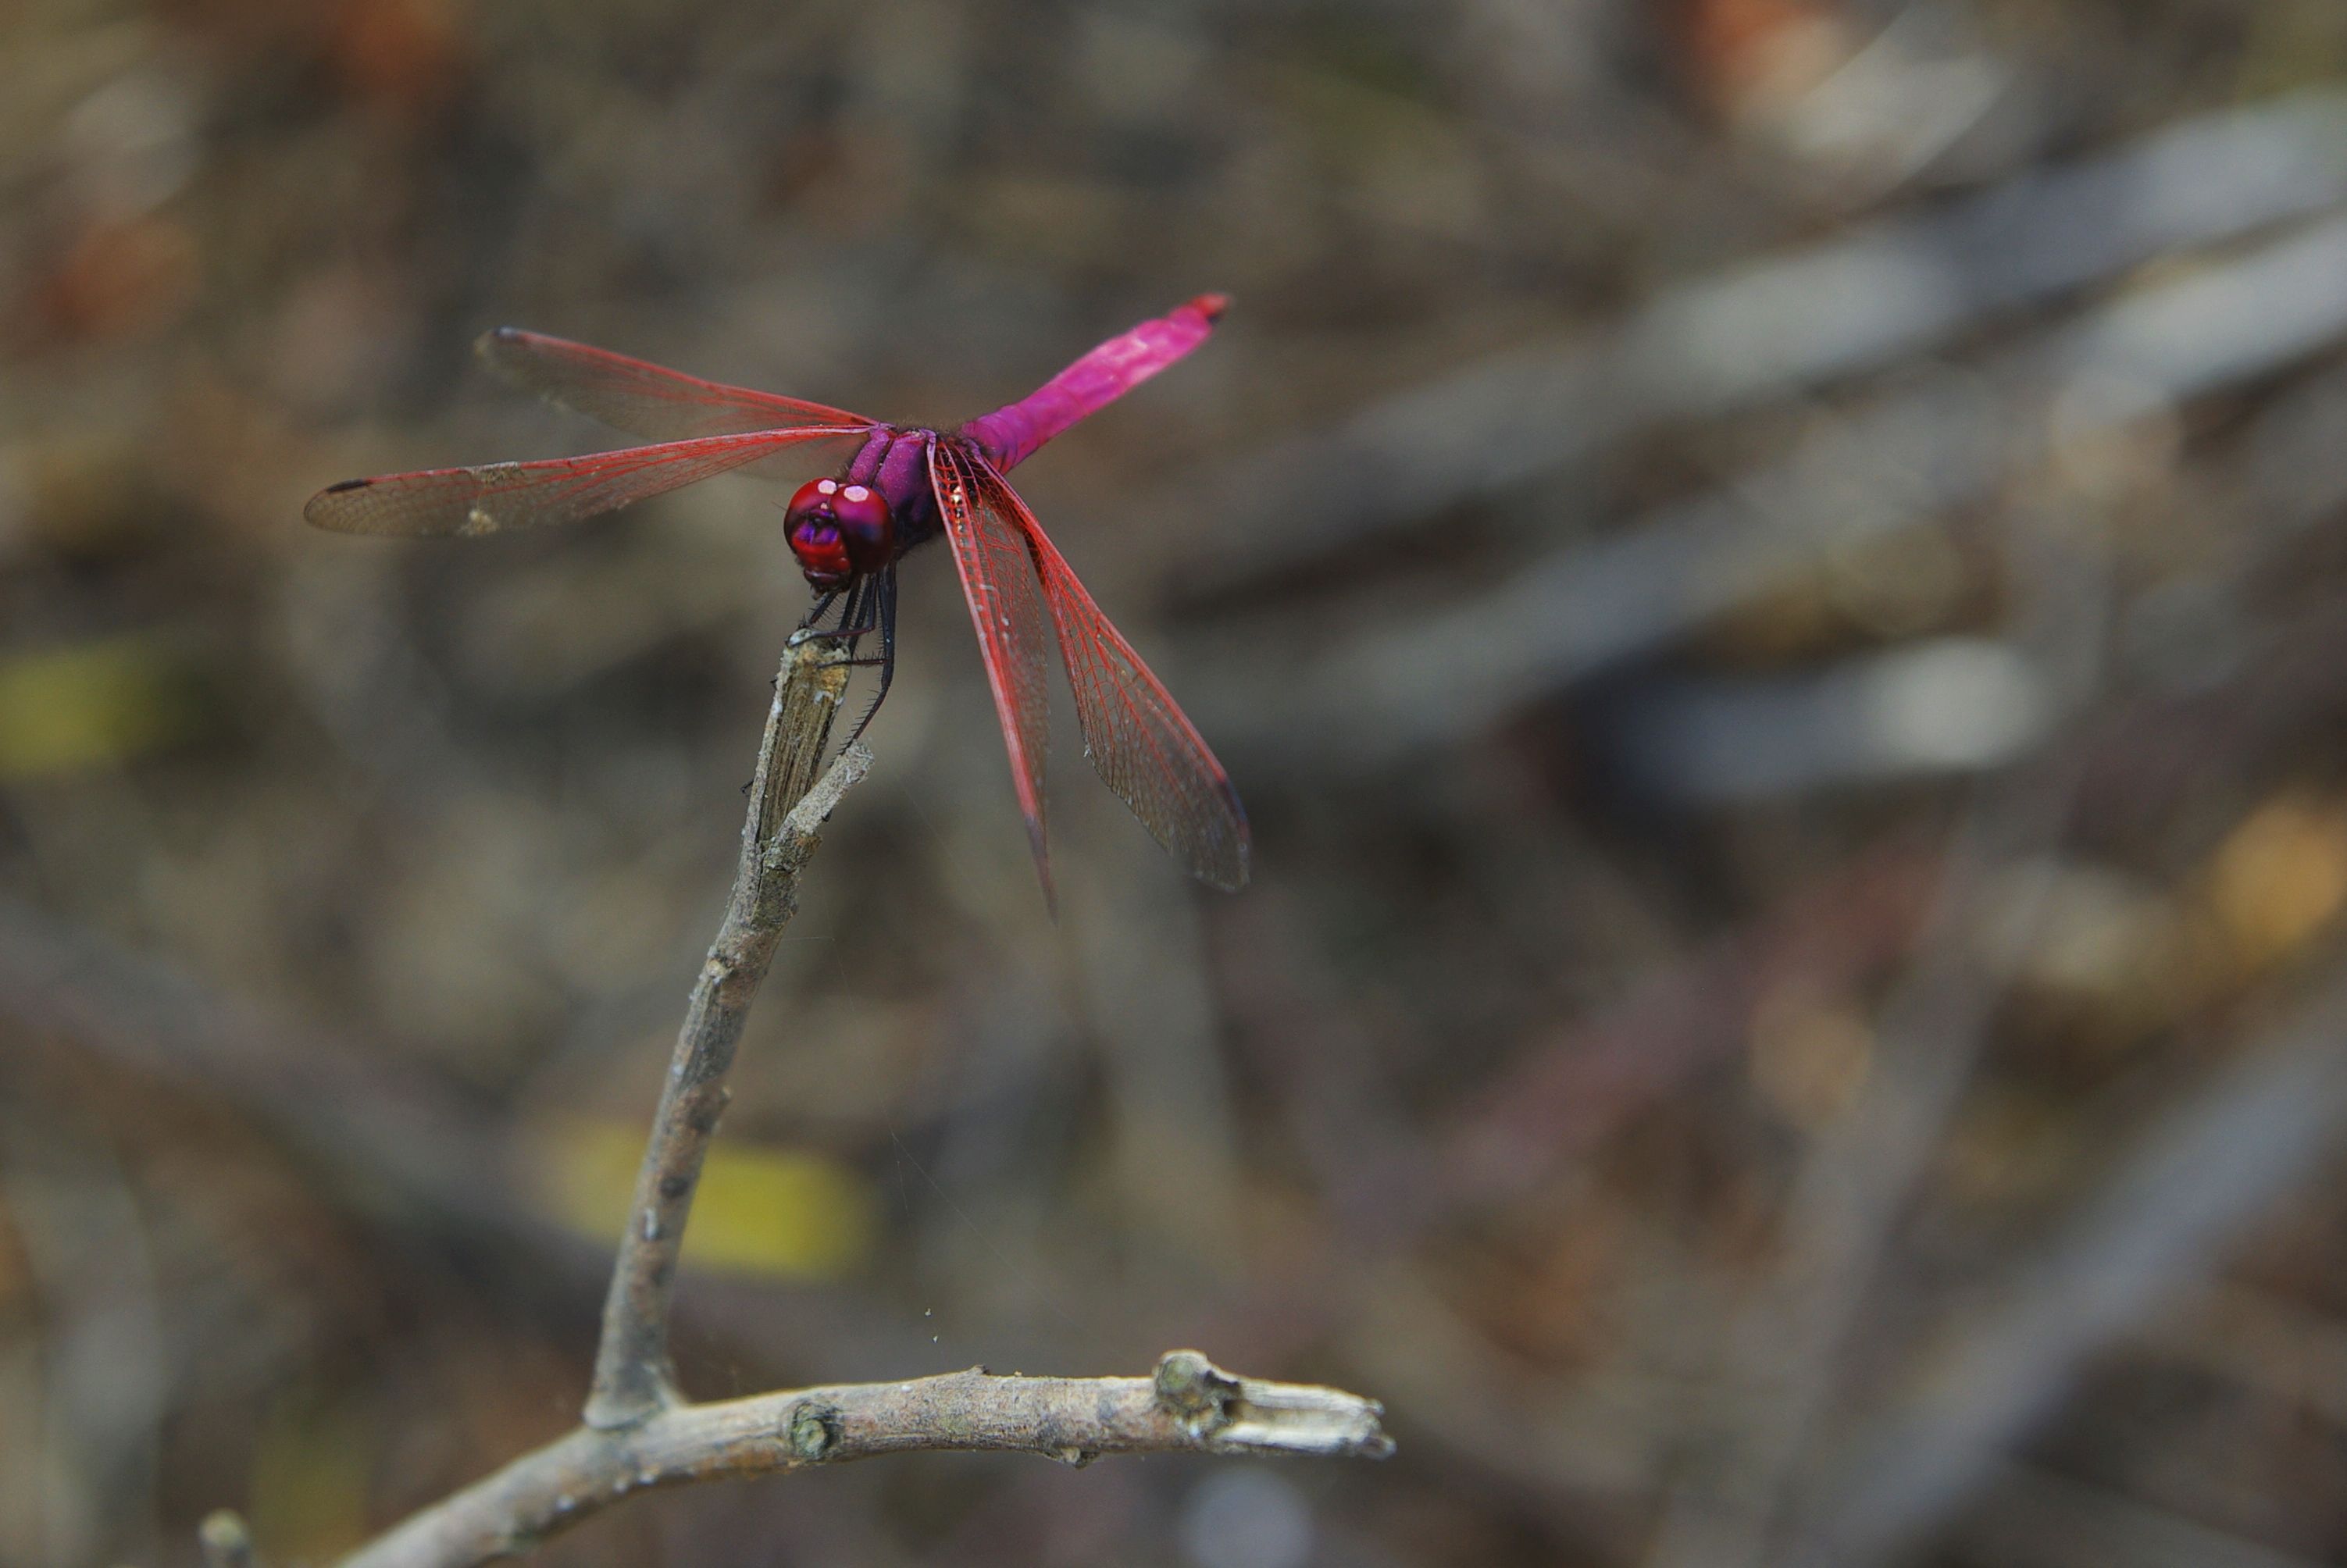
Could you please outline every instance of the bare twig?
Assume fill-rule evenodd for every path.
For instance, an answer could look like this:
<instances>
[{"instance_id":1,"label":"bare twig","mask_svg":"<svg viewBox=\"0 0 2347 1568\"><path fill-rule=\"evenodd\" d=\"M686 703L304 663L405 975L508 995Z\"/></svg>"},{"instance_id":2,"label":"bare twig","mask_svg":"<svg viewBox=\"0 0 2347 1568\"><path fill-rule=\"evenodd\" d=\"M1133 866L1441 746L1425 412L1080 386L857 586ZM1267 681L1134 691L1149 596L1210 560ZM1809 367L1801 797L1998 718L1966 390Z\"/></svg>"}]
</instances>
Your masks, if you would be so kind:
<instances>
[{"instance_id":1,"label":"bare twig","mask_svg":"<svg viewBox=\"0 0 2347 1568\"><path fill-rule=\"evenodd\" d=\"M578 1429L411 1518L346 1559L343 1568L457 1568L518 1553L603 1507L646 1488L777 1471L898 1451L999 1450L1036 1452L1080 1465L1103 1453L1164 1451L1381 1457L1390 1450L1377 1403L1335 1389L1232 1377L1193 1350L1169 1352L1151 1378L1040 1378L971 1371L899 1381L777 1392L720 1403L690 1404L677 1389L667 1348L667 1321L682 1237L704 1157L727 1100L726 1080L749 1009L795 904L796 879L815 846L821 824L870 765L870 753L854 744L816 780L848 671L841 642L802 633L785 650L751 790L740 863L726 915L695 985L653 1124L610 1282L591 1391Z\"/></svg>"},{"instance_id":2,"label":"bare twig","mask_svg":"<svg viewBox=\"0 0 2347 1568\"><path fill-rule=\"evenodd\" d=\"M607 1297L592 1389L584 1411L588 1426L605 1430L635 1423L678 1402L667 1347L669 1307L683 1233L706 1152L729 1095L724 1084L748 1012L795 904L796 877L816 844L816 829L842 795L869 768L869 753L853 745L818 785L815 781L848 675L845 646L834 640L800 635L786 646L753 781L739 865L726 914L694 987L658 1107Z\"/></svg>"},{"instance_id":3,"label":"bare twig","mask_svg":"<svg viewBox=\"0 0 2347 1568\"><path fill-rule=\"evenodd\" d=\"M406 1568L476 1563L519 1553L600 1509L647 1488L777 1472L904 1451L1001 1450L1030 1452L1080 1465L1103 1454L1183 1451L1381 1457L1389 1450L1378 1404L1333 1389L1235 1378L1194 1351L1173 1351L1160 1360L1153 1378L1061 1378L994 1375L982 1368L902 1381L808 1389L716 1403L672 1406L622 1430L579 1429L424 1512L345 1561L343 1568Z\"/></svg>"}]
</instances>

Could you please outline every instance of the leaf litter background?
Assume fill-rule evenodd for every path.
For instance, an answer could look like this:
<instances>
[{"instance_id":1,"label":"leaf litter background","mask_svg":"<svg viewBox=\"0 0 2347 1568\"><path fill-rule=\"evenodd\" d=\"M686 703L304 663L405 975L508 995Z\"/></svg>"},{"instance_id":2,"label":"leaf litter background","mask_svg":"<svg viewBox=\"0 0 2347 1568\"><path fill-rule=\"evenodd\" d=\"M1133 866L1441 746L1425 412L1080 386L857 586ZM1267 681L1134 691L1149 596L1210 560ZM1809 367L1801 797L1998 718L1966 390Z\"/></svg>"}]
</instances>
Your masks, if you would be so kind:
<instances>
[{"instance_id":1,"label":"leaf litter background","mask_svg":"<svg viewBox=\"0 0 2347 1568\"><path fill-rule=\"evenodd\" d=\"M549 1548L550 1563L2316 1563L2347 1558L2347 1241L2335 1151L2346 1119L2347 20L2329 0L1487 0L1459 5L374 0L32 1L0 25L0 1561L186 1563L204 1511L245 1508L275 1561L319 1560L569 1423L583 1381L606 1250L686 984L718 914L776 643L805 605L769 486L727 479L565 534L440 548L313 534L300 501L349 474L588 449L600 436L480 374L466 345L507 322L888 416L954 421L1016 395L1100 337L1209 287L1239 302L1212 346L1022 471L1029 498L1230 763L1257 825L1258 880L1235 899L1190 887L1085 774L1063 712L1053 801L1065 918L1044 917L946 558L913 562L902 675L755 1019L688 1256L682 1358L697 1393L965 1367L1130 1373L1172 1345L1383 1396L1402 1452L1384 1467L928 1459L640 1500Z\"/></svg>"}]
</instances>

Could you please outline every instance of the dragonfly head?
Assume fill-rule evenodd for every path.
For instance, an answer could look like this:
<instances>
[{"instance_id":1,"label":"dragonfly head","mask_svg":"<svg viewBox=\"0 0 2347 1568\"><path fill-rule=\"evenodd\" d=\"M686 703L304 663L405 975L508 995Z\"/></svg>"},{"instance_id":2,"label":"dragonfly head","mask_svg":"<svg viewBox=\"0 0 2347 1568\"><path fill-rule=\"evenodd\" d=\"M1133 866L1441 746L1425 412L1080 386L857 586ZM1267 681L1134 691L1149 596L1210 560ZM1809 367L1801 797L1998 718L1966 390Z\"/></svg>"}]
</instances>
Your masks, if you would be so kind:
<instances>
[{"instance_id":1,"label":"dragonfly head","mask_svg":"<svg viewBox=\"0 0 2347 1568\"><path fill-rule=\"evenodd\" d=\"M858 575L875 571L887 565L894 552L894 530L889 507L872 487L825 477L803 486L794 494L784 516L789 543L811 585L825 592L842 588Z\"/></svg>"}]
</instances>

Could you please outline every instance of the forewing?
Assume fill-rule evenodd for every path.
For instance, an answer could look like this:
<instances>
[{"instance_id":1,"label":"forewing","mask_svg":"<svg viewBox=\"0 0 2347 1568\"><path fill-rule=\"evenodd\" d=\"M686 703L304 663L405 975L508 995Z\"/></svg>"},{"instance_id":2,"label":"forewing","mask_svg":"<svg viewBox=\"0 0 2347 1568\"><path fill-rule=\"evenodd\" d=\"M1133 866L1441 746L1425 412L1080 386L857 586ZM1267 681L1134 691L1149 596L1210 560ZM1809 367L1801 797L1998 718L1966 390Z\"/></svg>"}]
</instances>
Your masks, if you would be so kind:
<instances>
[{"instance_id":1,"label":"forewing","mask_svg":"<svg viewBox=\"0 0 2347 1568\"><path fill-rule=\"evenodd\" d=\"M633 358L569 341L512 328L497 328L483 335L475 345L484 360L505 378L553 402L631 435L657 442L812 425L870 429L876 422L862 415L773 394L707 381Z\"/></svg>"},{"instance_id":2,"label":"forewing","mask_svg":"<svg viewBox=\"0 0 2347 1568\"><path fill-rule=\"evenodd\" d=\"M810 427L684 440L576 457L425 471L345 481L313 495L303 511L313 526L350 533L405 536L470 535L579 520L746 465L794 445L843 434L834 427Z\"/></svg>"},{"instance_id":3,"label":"forewing","mask_svg":"<svg viewBox=\"0 0 2347 1568\"><path fill-rule=\"evenodd\" d=\"M1040 574L1043 598L1058 633L1090 759L1102 778L1160 842L1202 880L1235 891L1246 881L1251 841L1243 808L1224 769L1163 686L1102 612L1006 479L981 460L972 462L979 512L999 515L1017 529Z\"/></svg>"},{"instance_id":4,"label":"forewing","mask_svg":"<svg viewBox=\"0 0 2347 1568\"><path fill-rule=\"evenodd\" d=\"M1052 895L1045 835L1044 767L1048 746L1047 630L1032 558L1016 518L1000 507L999 478L991 487L982 481L991 471L941 442L931 442L928 467L935 497L961 579L1008 751L1016 792L1047 899Z\"/></svg>"}]
</instances>

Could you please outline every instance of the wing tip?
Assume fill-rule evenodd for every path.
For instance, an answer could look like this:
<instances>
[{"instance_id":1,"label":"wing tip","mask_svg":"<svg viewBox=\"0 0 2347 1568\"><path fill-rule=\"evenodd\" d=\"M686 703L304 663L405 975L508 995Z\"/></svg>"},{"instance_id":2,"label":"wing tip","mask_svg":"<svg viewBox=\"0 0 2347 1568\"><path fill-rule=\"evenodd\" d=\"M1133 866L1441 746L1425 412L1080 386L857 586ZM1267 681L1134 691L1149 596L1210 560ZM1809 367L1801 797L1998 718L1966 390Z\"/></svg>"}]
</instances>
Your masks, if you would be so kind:
<instances>
[{"instance_id":1,"label":"wing tip","mask_svg":"<svg viewBox=\"0 0 2347 1568\"><path fill-rule=\"evenodd\" d=\"M375 481L371 478L354 478L332 484L313 495L304 506L302 515L305 521L314 527L348 532L346 522L340 515L342 508L340 498L372 487Z\"/></svg>"},{"instance_id":2,"label":"wing tip","mask_svg":"<svg viewBox=\"0 0 2347 1568\"><path fill-rule=\"evenodd\" d=\"M476 356L494 369L505 371L507 367L499 363L502 354L522 344L535 334L509 325L498 325L483 332L473 343Z\"/></svg>"},{"instance_id":3,"label":"wing tip","mask_svg":"<svg viewBox=\"0 0 2347 1568\"><path fill-rule=\"evenodd\" d=\"M1245 811L1227 775L1215 762L1216 794L1229 813L1228 835L1215 835L1216 846L1228 844L1227 866L1217 863L1211 873L1201 871L1201 878L1223 892L1236 893L1245 887L1249 879L1252 857L1252 829Z\"/></svg>"},{"instance_id":4,"label":"wing tip","mask_svg":"<svg viewBox=\"0 0 2347 1568\"><path fill-rule=\"evenodd\" d=\"M1045 832L1040 820L1031 815L1026 820L1030 846L1049 917L1056 924L1058 917L1058 907L1055 884L1050 868Z\"/></svg>"},{"instance_id":5,"label":"wing tip","mask_svg":"<svg viewBox=\"0 0 2347 1568\"><path fill-rule=\"evenodd\" d=\"M1222 892L1237 893L1248 884L1251 869L1251 837L1242 816L1237 839L1229 857L1201 858L1193 862L1193 874L1200 880Z\"/></svg>"}]
</instances>

